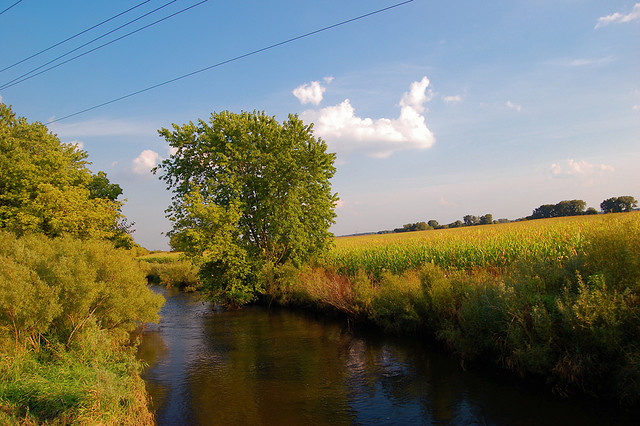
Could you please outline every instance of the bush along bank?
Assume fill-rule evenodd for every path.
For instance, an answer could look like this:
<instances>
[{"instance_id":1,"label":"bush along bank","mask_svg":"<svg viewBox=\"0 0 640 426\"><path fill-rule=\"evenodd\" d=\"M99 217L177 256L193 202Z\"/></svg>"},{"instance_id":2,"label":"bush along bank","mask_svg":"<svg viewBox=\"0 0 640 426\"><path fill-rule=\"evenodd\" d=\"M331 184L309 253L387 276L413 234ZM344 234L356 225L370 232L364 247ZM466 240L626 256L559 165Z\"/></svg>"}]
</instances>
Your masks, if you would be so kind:
<instances>
[{"instance_id":1,"label":"bush along bank","mask_svg":"<svg viewBox=\"0 0 640 426\"><path fill-rule=\"evenodd\" d=\"M164 299L148 289L144 274L131 254L104 241L80 240L67 237L51 239L41 235L28 235L18 238L12 233L0 232L0 424L154 424L154 419L147 407L147 394L139 374L142 366L135 356L135 344L130 341L130 333L139 323L156 321Z\"/></svg>"},{"instance_id":2,"label":"bush along bank","mask_svg":"<svg viewBox=\"0 0 640 426\"><path fill-rule=\"evenodd\" d=\"M490 265L463 269L429 263L396 274L386 271L373 275L360 268L346 273L334 264L320 264L300 270L286 266L265 272L264 276L267 300L285 305L298 305L340 311L358 320L369 321L390 332L407 332L423 330L432 334L465 362L493 362L519 376L544 382L557 396L583 395L604 400L614 400L624 406L637 408L640 404L640 221L637 214L581 233L580 247L556 257L542 256L499 266Z\"/></svg>"}]
</instances>

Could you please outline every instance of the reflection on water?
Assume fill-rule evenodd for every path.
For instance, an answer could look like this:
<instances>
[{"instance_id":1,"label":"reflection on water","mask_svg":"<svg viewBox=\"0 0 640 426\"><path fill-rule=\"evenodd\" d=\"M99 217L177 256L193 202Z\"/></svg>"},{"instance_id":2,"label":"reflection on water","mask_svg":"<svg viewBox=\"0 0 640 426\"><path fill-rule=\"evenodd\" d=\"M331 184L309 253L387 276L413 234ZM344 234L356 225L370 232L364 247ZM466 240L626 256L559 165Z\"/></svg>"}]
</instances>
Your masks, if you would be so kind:
<instances>
[{"instance_id":1,"label":"reflection on water","mask_svg":"<svg viewBox=\"0 0 640 426\"><path fill-rule=\"evenodd\" d=\"M159 326L151 325L145 330L139 354L149 365L144 375L159 425L214 424L275 424L279 425L330 424L612 424L627 423L626 418L560 401L491 379L481 374L461 371L458 363L421 343L348 332L346 324L320 320L295 312L254 307L238 311L217 310L193 296L157 287L167 298Z\"/></svg>"}]
</instances>

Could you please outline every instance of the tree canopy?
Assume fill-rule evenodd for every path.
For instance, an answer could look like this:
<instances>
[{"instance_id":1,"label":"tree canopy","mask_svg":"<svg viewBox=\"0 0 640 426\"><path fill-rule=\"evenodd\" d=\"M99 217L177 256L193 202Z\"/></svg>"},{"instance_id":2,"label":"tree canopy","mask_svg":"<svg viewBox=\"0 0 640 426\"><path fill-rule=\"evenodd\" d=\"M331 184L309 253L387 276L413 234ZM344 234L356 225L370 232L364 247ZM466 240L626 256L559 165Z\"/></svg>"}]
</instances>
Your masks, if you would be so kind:
<instances>
[{"instance_id":1,"label":"tree canopy","mask_svg":"<svg viewBox=\"0 0 640 426\"><path fill-rule=\"evenodd\" d=\"M121 245L130 246L133 240L127 233L127 226L120 211L123 204L115 199L123 192L118 185L110 183L103 171L94 176L88 168L87 154L75 145L63 143L41 123L28 123L26 119L17 117L7 105L0 103L0 200L0 227L13 231L19 235L29 232L43 233L50 237L69 235L81 238L101 238L115 240Z\"/></svg>"},{"instance_id":2,"label":"tree canopy","mask_svg":"<svg viewBox=\"0 0 640 426\"><path fill-rule=\"evenodd\" d=\"M299 264L328 248L332 237L329 228L334 221L337 195L331 192L330 180L334 174L335 154L326 152L327 146L321 139L313 137L312 125L306 125L294 114L282 123L262 112L243 112L238 114L226 111L212 114L208 123L202 120L158 131L176 152L154 169L174 192L173 202L167 211L174 228L169 232L172 248L186 252L201 265L202 279L212 296L225 298L230 303L243 303L254 299L261 292L255 276L264 265L274 266L288 262Z\"/></svg>"},{"instance_id":3,"label":"tree canopy","mask_svg":"<svg viewBox=\"0 0 640 426\"><path fill-rule=\"evenodd\" d=\"M639 205L637 201L634 197L630 196L620 196L618 197L612 197L605 200L600 204L602 211L606 213L628 212Z\"/></svg>"},{"instance_id":4,"label":"tree canopy","mask_svg":"<svg viewBox=\"0 0 640 426\"><path fill-rule=\"evenodd\" d=\"M556 217L573 216L585 214L586 202L582 200L565 200L555 204L545 204L535 209L529 218L534 219L549 218Z\"/></svg>"}]
</instances>

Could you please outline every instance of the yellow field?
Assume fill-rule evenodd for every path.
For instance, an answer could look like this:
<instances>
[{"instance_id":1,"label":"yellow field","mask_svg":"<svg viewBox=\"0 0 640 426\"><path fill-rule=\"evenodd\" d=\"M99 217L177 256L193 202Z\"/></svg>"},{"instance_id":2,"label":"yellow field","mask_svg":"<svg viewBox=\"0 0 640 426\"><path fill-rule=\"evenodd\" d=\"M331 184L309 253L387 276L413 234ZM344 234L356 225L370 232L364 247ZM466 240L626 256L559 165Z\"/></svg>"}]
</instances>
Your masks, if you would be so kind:
<instances>
[{"instance_id":1,"label":"yellow field","mask_svg":"<svg viewBox=\"0 0 640 426\"><path fill-rule=\"evenodd\" d=\"M335 239L335 247L327 258L328 265L350 275L360 270L376 276L385 271L399 274L427 263L433 263L445 268L469 269L479 267L497 267L506 266L516 261L539 260L560 260L570 255L582 252L586 235L595 232L640 225L640 212L585 216L579 216L447 229L391 234L339 237Z\"/></svg>"}]
</instances>

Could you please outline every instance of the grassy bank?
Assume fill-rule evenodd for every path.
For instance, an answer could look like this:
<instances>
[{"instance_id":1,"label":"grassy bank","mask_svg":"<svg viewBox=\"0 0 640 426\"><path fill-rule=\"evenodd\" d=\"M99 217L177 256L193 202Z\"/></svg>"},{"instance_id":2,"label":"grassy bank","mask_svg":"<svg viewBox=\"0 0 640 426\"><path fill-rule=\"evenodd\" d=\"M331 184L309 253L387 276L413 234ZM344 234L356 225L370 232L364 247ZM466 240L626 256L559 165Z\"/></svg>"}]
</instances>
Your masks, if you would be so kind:
<instances>
[{"instance_id":1,"label":"grassy bank","mask_svg":"<svg viewBox=\"0 0 640 426\"><path fill-rule=\"evenodd\" d=\"M145 273L149 283L162 285L179 289L186 292L194 292L200 289L201 283L198 277L199 268L194 265L183 257L182 253L176 252L157 252L146 255L137 257L141 267Z\"/></svg>"},{"instance_id":2,"label":"grassy bank","mask_svg":"<svg viewBox=\"0 0 640 426\"><path fill-rule=\"evenodd\" d=\"M360 320L372 322L391 332L425 331L432 334L465 362L492 362L520 376L543 383L559 395L581 394L603 399L613 399L627 406L639 406L640 400L640 212L564 218L414 233L337 238L335 250L324 260L303 270L284 267L266 273L267 293L271 301L337 310Z\"/></svg>"},{"instance_id":3,"label":"grassy bank","mask_svg":"<svg viewBox=\"0 0 640 426\"><path fill-rule=\"evenodd\" d=\"M29 235L18 238L9 232L0 232L0 424L123 424L138 425L153 424L153 417L147 407L147 395L139 373L142 366L135 356L135 342L130 341L129 333L140 323L157 321L163 299L149 290L143 272L131 254L124 250L116 250L109 242L88 240L81 241L69 237L50 239L42 235Z\"/></svg>"}]
</instances>

